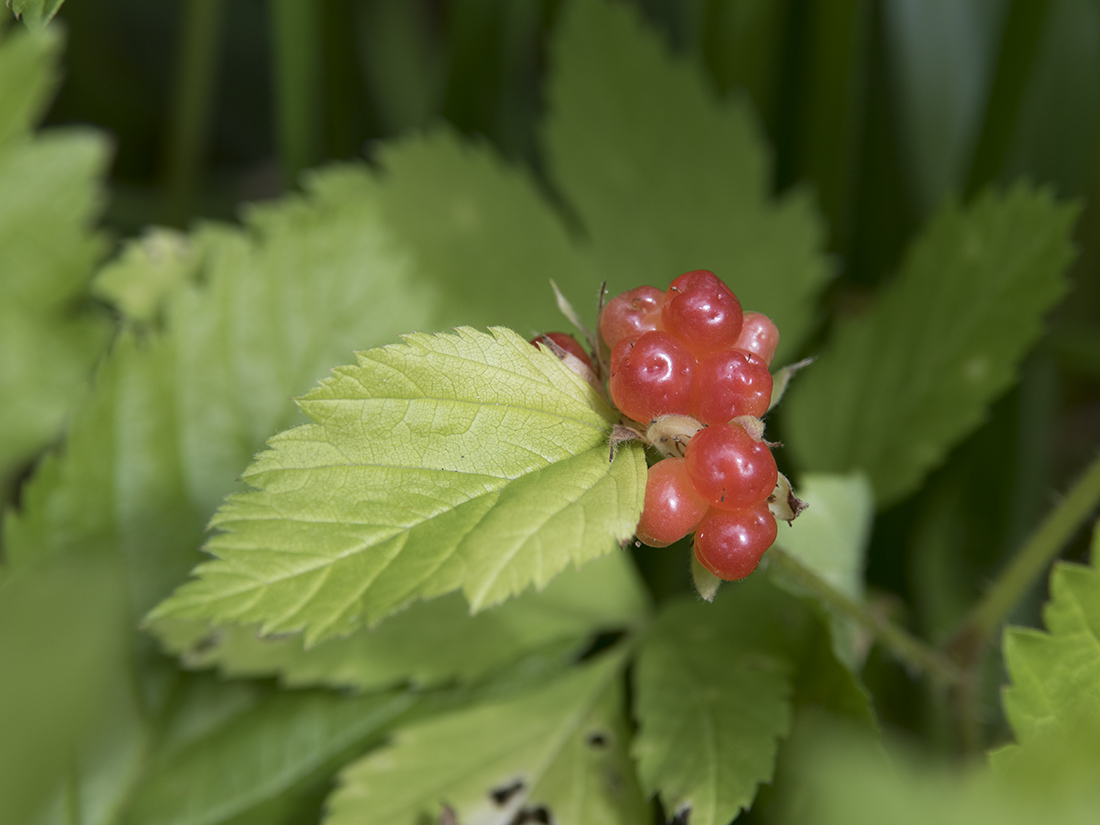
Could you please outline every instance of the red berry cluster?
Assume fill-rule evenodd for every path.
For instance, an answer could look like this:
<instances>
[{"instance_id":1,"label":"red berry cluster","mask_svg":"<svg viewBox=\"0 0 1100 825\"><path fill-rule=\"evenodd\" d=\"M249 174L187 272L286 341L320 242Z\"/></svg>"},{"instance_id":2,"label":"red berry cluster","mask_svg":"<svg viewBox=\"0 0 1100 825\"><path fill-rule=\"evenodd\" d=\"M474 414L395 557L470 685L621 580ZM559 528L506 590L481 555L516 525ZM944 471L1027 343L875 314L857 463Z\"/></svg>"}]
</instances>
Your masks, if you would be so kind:
<instances>
[{"instance_id":1,"label":"red berry cluster","mask_svg":"<svg viewBox=\"0 0 1100 825\"><path fill-rule=\"evenodd\" d=\"M691 428L683 457L667 457L650 468L642 517L637 529L638 539L652 546L666 546L694 531L695 555L701 565L726 581L744 578L755 569L763 552L774 542L778 528L767 503L779 478L775 461L760 428L734 419L757 418L767 412L773 391L769 365L778 344L778 331L770 319L760 313L743 312L737 297L714 273L700 269L677 277L666 292L645 285L616 296L604 307L600 320L600 334L611 349L609 390L612 400L625 416L644 425L666 416L689 416L699 424Z\"/></svg>"}]
</instances>

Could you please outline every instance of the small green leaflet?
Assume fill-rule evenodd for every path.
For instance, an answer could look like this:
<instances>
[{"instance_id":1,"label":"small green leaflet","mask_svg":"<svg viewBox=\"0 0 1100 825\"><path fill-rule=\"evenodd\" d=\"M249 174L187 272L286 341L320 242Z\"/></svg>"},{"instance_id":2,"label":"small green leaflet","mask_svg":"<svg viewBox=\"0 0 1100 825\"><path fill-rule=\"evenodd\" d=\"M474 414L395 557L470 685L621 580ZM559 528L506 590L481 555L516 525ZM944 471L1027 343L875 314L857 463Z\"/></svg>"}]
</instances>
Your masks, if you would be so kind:
<instances>
[{"instance_id":1,"label":"small green leaflet","mask_svg":"<svg viewBox=\"0 0 1100 825\"><path fill-rule=\"evenodd\" d=\"M341 785L329 801L330 813L325 825L350 825L367 822L408 825L437 821L446 805L452 809L457 822L484 825L508 825L517 822L552 822L556 825L635 825L647 821L648 812L628 758L622 683L623 656L613 655L572 671L538 690L404 727L396 734L393 744L351 765L343 774Z\"/></svg>"},{"instance_id":2,"label":"small green leaflet","mask_svg":"<svg viewBox=\"0 0 1100 825\"><path fill-rule=\"evenodd\" d=\"M1087 714L1100 723L1100 568L1100 531L1098 527L1093 537L1091 566L1062 563L1055 566L1050 581L1051 599L1043 611L1047 632L1020 628L1007 629L1004 641L1004 657L1013 684L1003 692L1004 708L1018 740L1022 746L1050 729L1072 730L1082 715ZM1096 769L1100 772L1100 755L1098 751Z\"/></svg>"},{"instance_id":3,"label":"small green leaflet","mask_svg":"<svg viewBox=\"0 0 1100 825\"><path fill-rule=\"evenodd\" d=\"M632 535L642 507L646 469L642 448L631 444L608 461L608 440L613 414L592 388L551 355L502 327L486 333L462 327L453 334L407 336L404 343L359 353L357 365L339 368L299 403L312 422L276 436L243 476L256 490L229 497L211 523L221 531L206 546L219 559L196 568L197 577L154 611L153 618L193 618L233 624L262 623L263 634L303 630L307 644L372 623L415 600L434 597L461 588L474 612L534 586L542 587L570 563L578 565L609 552Z\"/></svg>"},{"instance_id":4,"label":"small green leaflet","mask_svg":"<svg viewBox=\"0 0 1100 825\"><path fill-rule=\"evenodd\" d=\"M647 610L646 599L628 556L614 552L579 569L567 569L540 592L525 591L516 598L471 616L466 602L459 592L414 604L370 629L362 628L345 637L330 639L306 649L300 635L260 638L255 627L221 626L212 631L205 622L164 620L151 626L170 650L183 655L185 664L194 667L218 666L222 672L235 677L277 675L289 686L320 685L375 690L408 681L419 687L479 680L534 650L560 642L577 649L588 642L594 632L637 625Z\"/></svg>"},{"instance_id":5,"label":"small green leaflet","mask_svg":"<svg viewBox=\"0 0 1100 825\"><path fill-rule=\"evenodd\" d=\"M811 327L814 298L827 280L822 227L804 193L773 202L767 152L756 124L743 102L718 102L696 68L672 57L632 7L603 0L574 0L567 4L552 41L547 142L550 175L583 223L593 260L614 294L647 282L662 288L683 271L710 268L728 283L747 308L769 314L783 332L778 364L793 355Z\"/></svg>"},{"instance_id":6,"label":"small green leaflet","mask_svg":"<svg viewBox=\"0 0 1100 825\"><path fill-rule=\"evenodd\" d=\"M834 345L793 382L785 403L788 443L803 469L818 471L862 470L869 475L879 507L898 501L918 486L924 475L942 460L947 450L979 424L988 406L1013 381L1017 363L1040 333L1042 317L1066 290L1064 270L1071 257L1070 233L1077 209L1055 203L1050 194L1020 186L1005 194L987 193L966 209L950 204L941 211L909 253L898 276L867 314L837 329Z\"/></svg>"},{"instance_id":7,"label":"small green leaflet","mask_svg":"<svg viewBox=\"0 0 1100 825\"><path fill-rule=\"evenodd\" d=\"M661 613L643 640L635 672L635 713L641 725L632 747L644 789L659 794L669 816L690 808L690 825L725 825L752 803L758 784L771 780L779 739L789 733L794 665L786 646L771 631L775 607L789 601L764 582L752 580L722 590L713 604L694 601L675 602Z\"/></svg>"}]
</instances>

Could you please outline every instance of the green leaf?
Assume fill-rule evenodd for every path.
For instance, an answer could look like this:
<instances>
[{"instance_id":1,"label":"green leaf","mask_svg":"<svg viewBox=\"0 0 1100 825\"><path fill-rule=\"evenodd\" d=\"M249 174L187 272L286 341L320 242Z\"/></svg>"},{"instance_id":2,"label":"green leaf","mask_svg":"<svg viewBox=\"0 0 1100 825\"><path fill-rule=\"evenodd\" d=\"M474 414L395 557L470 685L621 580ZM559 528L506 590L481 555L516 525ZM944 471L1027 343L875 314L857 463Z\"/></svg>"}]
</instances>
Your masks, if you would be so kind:
<instances>
[{"instance_id":1,"label":"green leaf","mask_svg":"<svg viewBox=\"0 0 1100 825\"><path fill-rule=\"evenodd\" d=\"M0 660L4 663L0 682L0 769L4 789L0 796L0 823L29 823L70 768L74 747L95 724L104 698L115 688L126 653L115 631L121 620L119 570L100 559L45 562L37 571L0 572Z\"/></svg>"},{"instance_id":2,"label":"green leaf","mask_svg":"<svg viewBox=\"0 0 1100 825\"><path fill-rule=\"evenodd\" d=\"M714 603L678 601L663 609L643 641L635 671L635 713L641 726L632 747L644 789L658 794L669 815L689 809L691 825L725 825L752 802L758 785L771 779L779 740L789 732L794 668L789 645L776 626L776 607L791 601L753 576L744 585L723 589Z\"/></svg>"},{"instance_id":3,"label":"green leaf","mask_svg":"<svg viewBox=\"0 0 1100 825\"><path fill-rule=\"evenodd\" d=\"M62 44L57 36L18 31L0 42L0 172L0 395L5 400L0 409L0 484L20 464L29 460L58 435L67 412L85 390L91 367L107 340L107 317L82 305L92 269L105 250L104 238L89 228L101 205L100 179L108 162L108 142L100 135L77 129L54 129L32 136L29 130L53 92L56 59Z\"/></svg>"},{"instance_id":4,"label":"green leaf","mask_svg":"<svg viewBox=\"0 0 1100 825\"><path fill-rule=\"evenodd\" d=\"M403 257L381 225L364 169L341 167L312 177L307 193L250 212L244 230L209 225L190 235L189 243L198 263L198 278L165 295L163 334L121 335L97 374L93 393L74 415L64 451L45 460L24 489L21 511L5 514L4 558L11 568L33 570L48 558L115 557L123 566L129 593L119 601L130 613L121 641L134 658L117 669L119 685L95 710L103 722L81 742L62 804L81 810L80 823L110 823L143 780L144 760L163 720L165 665L149 639L131 635L131 627L197 564L204 526L225 493L238 487L241 469L270 434L293 423L298 416L289 397L304 391L352 349L393 339L401 330L431 324L438 307L427 284L410 290Z\"/></svg>"},{"instance_id":5,"label":"green leaf","mask_svg":"<svg viewBox=\"0 0 1100 825\"><path fill-rule=\"evenodd\" d=\"M263 634L304 630L307 644L372 623L416 599L433 597L461 588L473 611L495 604L533 584L540 588L570 563L577 565L603 555L633 534L644 495L645 461L639 446L619 451L613 463L608 461L608 438L614 415L593 389L552 355L502 327L487 333L461 327L454 335L406 335L405 343L359 353L357 365L339 368L299 403L313 423L277 435L243 476L256 490L230 497L211 523L222 530L206 546L219 559L197 568L198 580L187 584L154 612L153 618L191 618L233 623L261 622Z\"/></svg>"},{"instance_id":6,"label":"green leaf","mask_svg":"<svg viewBox=\"0 0 1100 825\"><path fill-rule=\"evenodd\" d=\"M943 209L909 253L898 276L867 314L838 328L833 345L792 386L785 401L788 445L806 470L843 472L858 469L869 475L879 507L891 504L913 491L950 448L980 423L988 406L1013 381L1017 363L1040 333L1042 316L1066 290L1063 272L1071 257L1070 232L1077 209L1056 204L1050 194L1020 186L1003 195L989 193L965 210L954 204Z\"/></svg>"},{"instance_id":7,"label":"green leaf","mask_svg":"<svg viewBox=\"0 0 1100 825\"><path fill-rule=\"evenodd\" d=\"M415 825L438 818L446 804L455 812L456 821L502 825L522 821L551 821L560 825L600 825L607 822L635 825L646 820L646 809L626 751L627 736L621 684L622 656L611 656L574 671L533 692L468 709L402 728L391 745L350 766L343 774L341 786L329 801L330 813L325 825L371 822ZM533 813L542 807L542 819L524 819L523 811Z\"/></svg>"},{"instance_id":8,"label":"green leaf","mask_svg":"<svg viewBox=\"0 0 1100 825\"><path fill-rule=\"evenodd\" d=\"M22 19L29 28L36 29L42 28L50 21L60 8L64 0L7 0L7 4L14 14Z\"/></svg>"},{"instance_id":9,"label":"green leaf","mask_svg":"<svg viewBox=\"0 0 1100 825\"><path fill-rule=\"evenodd\" d=\"M809 505L789 526L781 525L777 542L785 551L841 592L857 600L863 600L865 555L872 525L874 508L871 490L866 478L859 474L846 475L807 474L802 476L796 494ZM837 652L841 659L854 665L858 628L852 620L823 605L830 614L830 624ZM787 577L776 575L775 581L794 595L805 595L805 590Z\"/></svg>"},{"instance_id":10,"label":"green leaf","mask_svg":"<svg viewBox=\"0 0 1100 825\"><path fill-rule=\"evenodd\" d=\"M351 749L360 751L380 739L383 731L416 701L404 692L353 698L323 691L274 692L256 702L214 720L201 720L197 730L187 730L182 737L170 723L164 735L165 740L130 806L124 825L215 825L229 820L304 784L315 782ZM192 705L204 699L220 710L228 704L221 685L187 698ZM200 709L176 709L176 728L183 722L195 727L195 722L181 717Z\"/></svg>"},{"instance_id":11,"label":"green leaf","mask_svg":"<svg viewBox=\"0 0 1100 825\"><path fill-rule=\"evenodd\" d=\"M599 0L574 0L568 7L552 42L553 71L549 83L550 117L546 130L551 175L584 224L592 257L614 293L647 282L663 287L685 270L711 268L731 286L746 307L769 314L783 333L779 362L791 356L810 329L813 302L827 275L820 249L824 232L802 193L774 202L770 201L771 171L758 127L742 102L719 103L695 68L673 59L628 6Z\"/></svg>"},{"instance_id":12,"label":"green leaf","mask_svg":"<svg viewBox=\"0 0 1100 825\"><path fill-rule=\"evenodd\" d=\"M217 666L228 676L278 675L289 686L318 685L373 690L408 681L419 687L479 680L535 649L562 642L578 650L594 632L635 625L646 611L646 601L627 556L615 553L585 565L581 570L567 569L540 592L527 592L501 605L471 616L466 601L457 593L413 605L369 630L365 629L306 648L300 635L261 638L255 627L222 626L213 631L205 623L164 620L152 626L173 652L183 654L189 667Z\"/></svg>"},{"instance_id":13,"label":"green leaf","mask_svg":"<svg viewBox=\"0 0 1100 825\"><path fill-rule=\"evenodd\" d=\"M1019 743L1025 744L1049 729L1072 730L1084 712L1100 722L1100 570L1097 566L1100 555L1100 528L1093 535L1091 567L1062 563L1055 566L1050 579L1051 601L1045 606L1043 614L1047 632L1020 628L1008 628L1004 640L1004 658L1013 684L1003 692L1004 708ZM1095 764L1100 769L1100 757Z\"/></svg>"},{"instance_id":14,"label":"green leaf","mask_svg":"<svg viewBox=\"0 0 1100 825\"><path fill-rule=\"evenodd\" d=\"M462 140L448 129L438 129L422 137L408 138L385 147L379 157L385 173L379 177L378 196L387 226L412 257L415 271L443 291L446 304L465 326L507 325L528 337L563 325L549 282L552 278L594 320L600 283L604 276L574 245L562 223L523 169L507 165L486 145Z\"/></svg>"}]
</instances>

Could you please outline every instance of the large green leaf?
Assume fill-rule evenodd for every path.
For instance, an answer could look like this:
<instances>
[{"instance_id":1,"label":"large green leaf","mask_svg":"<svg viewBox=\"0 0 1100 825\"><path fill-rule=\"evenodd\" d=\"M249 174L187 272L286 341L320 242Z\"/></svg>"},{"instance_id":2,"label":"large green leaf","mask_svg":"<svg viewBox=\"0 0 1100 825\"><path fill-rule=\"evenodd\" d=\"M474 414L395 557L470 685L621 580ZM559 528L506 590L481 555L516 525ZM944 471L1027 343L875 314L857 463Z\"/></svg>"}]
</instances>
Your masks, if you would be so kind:
<instances>
[{"instance_id":1,"label":"large green leaf","mask_svg":"<svg viewBox=\"0 0 1100 825\"><path fill-rule=\"evenodd\" d=\"M474 611L519 593L531 583L540 588L567 566L600 557L633 534L644 494L645 464L641 447L623 448L610 463L607 442L614 415L588 383L567 369L557 357L501 327L488 334L461 327L454 335L406 335L405 343L359 353L357 365L339 368L299 403L314 422L275 436L244 477L256 490L230 497L211 523L222 530L206 546L219 559L198 567L197 578L156 609L152 618L192 618L234 623L261 622L263 633L305 631L306 644L373 622L416 599L433 597L461 588Z\"/></svg>"},{"instance_id":2,"label":"large green leaf","mask_svg":"<svg viewBox=\"0 0 1100 825\"><path fill-rule=\"evenodd\" d=\"M221 625L212 631L205 622L164 620L151 628L191 667L217 666L229 676L279 675L288 686L321 685L372 690L408 681L422 687L450 682L478 680L516 660L526 652L561 643L578 650L594 632L632 626L645 614L646 602L627 556L616 552L577 569L567 569L540 592L527 592L498 606L471 616L465 599L457 593L413 605L376 626L306 648L300 635L261 637L254 626Z\"/></svg>"},{"instance_id":3,"label":"large green leaf","mask_svg":"<svg viewBox=\"0 0 1100 825\"><path fill-rule=\"evenodd\" d=\"M605 276L574 246L563 223L524 170L505 164L486 144L463 141L451 130L438 129L426 135L405 139L385 147L380 156L383 172L378 181L378 197L386 225L411 258L414 270L443 293L452 314L471 326L506 325L529 337L562 326L564 321L557 310L549 282L552 278L594 323L600 281Z\"/></svg>"},{"instance_id":4,"label":"large green leaf","mask_svg":"<svg viewBox=\"0 0 1100 825\"><path fill-rule=\"evenodd\" d=\"M1042 316L1066 290L1063 271L1072 256L1069 237L1076 209L1055 203L1050 194L1020 186L1003 195L988 193L965 210L953 204L942 210L910 252L898 276L867 314L838 328L834 344L793 383L785 402L788 444L804 469L818 471L864 470L872 482L876 503L883 507L909 494L952 446L980 423L990 402L1012 382L1019 360L1039 335Z\"/></svg>"},{"instance_id":5,"label":"large green leaf","mask_svg":"<svg viewBox=\"0 0 1100 825\"><path fill-rule=\"evenodd\" d=\"M337 767L332 762L381 739L382 732L416 701L406 693L351 697L323 691L295 692L271 692L259 699L234 705L220 685L203 690L193 691L184 707L176 707L148 773L129 806L125 825L214 825L231 821L235 817L300 785L324 778L323 769ZM218 716L195 719L196 714L210 715L212 710ZM209 708L197 705L205 700Z\"/></svg>"},{"instance_id":6,"label":"large green leaf","mask_svg":"<svg viewBox=\"0 0 1100 825\"><path fill-rule=\"evenodd\" d=\"M86 388L91 368L107 340L107 317L83 306L92 269L105 250L104 238L89 227L103 200L99 182L108 161L108 145L103 136L78 129L52 130L32 136L30 129L50 98L61 41L56 35L16 31L0 43L0 203L0 397L0 486L17 465L30 459L59 434L66 413Z\"/></svg>"},{"instance_id":7,"label":"large green leaf","mask_svg":"<svg viewBox=\"0 0 1100 825\"><path fill-rule=\"evenodd\" d=\"M752 802L758 785L771 779L779 740L789 731L795 666L788 645L776 632L774 607L790 601L760 581L744 587L723 589L713 605L694 601L675 602L664 609L644 639L635 671L636 714L640 728L632 748L644 789L658 794L669 815L689 810L692 825L725 825Z\"/></svg>"},{"instance_id":8,"label":"large green leaf","mask_svg":"<svg viewBox=\"0 0 1100 825\"><path fill-rule=\"evenodd\" d=\"M646 809L629 761L621 679L622 657L615 655L577 670L538 690L403 728L392 745L350 766L342 776L342 785L330 800L329 825L371 822L414 825L439 818L445 805L451 807L457 822L502 825L515 822L553 822L559 825L637 824L646 820Z\"/></svg>"},{"instance_id":9,"label":"large green leaf","mask_svg":"<svg viewBox=\"0 0 1100 825\"><path fill-rule=\"evenodd\" d=\"M25 489L21 511L5 517L5 553L9 565L30 575L49 557L115 556L123 566L119 584L129 589L130 628L198 563L204 525L225 493L237 487L241 469L268 435L292 423L297 414L289 397L307 390L327 369L356 347L392 340L401 330L430 324L437 305L426 285L410 292L402 257L379 224L365 171L342 167L313 178L308 194L250 212L246 231L209 226L192 233L187 243L196 259L197 280L181 279L164 296L164 334L121 336L97 375L93 394L75 415L64 451L47 459ZM77 749L62 811L79 810L79 823L113 822L145 775L145 758L176 692L164 690L163 659L150 656L149 639L126 637L122 644L136 653L128 668L120 668L117 689L95 709L102 722Z\"/></svg>"},{"instance_id":10,"label":"large green leaf","mask_svg":"<svg viewBox=\"0 0 1100 825\"><path fill-rule=\"evenodd\" d=\"M683 271L708 267L728 282L747 308L763 311L773 318L782 332L780 359L790 356L809 330L813 302L827 275L821 252L822 229L802 194L774 202L770 200L771 170L756 124L742 102L719 103L695 68L673 59L627 5L597 0L573 0L568 6L552 44L553 71L549 83L550 118L546 128L551 174L582 221L593 258L615 293L647 282L662 287Z\"/></svg>"}]
</instances>

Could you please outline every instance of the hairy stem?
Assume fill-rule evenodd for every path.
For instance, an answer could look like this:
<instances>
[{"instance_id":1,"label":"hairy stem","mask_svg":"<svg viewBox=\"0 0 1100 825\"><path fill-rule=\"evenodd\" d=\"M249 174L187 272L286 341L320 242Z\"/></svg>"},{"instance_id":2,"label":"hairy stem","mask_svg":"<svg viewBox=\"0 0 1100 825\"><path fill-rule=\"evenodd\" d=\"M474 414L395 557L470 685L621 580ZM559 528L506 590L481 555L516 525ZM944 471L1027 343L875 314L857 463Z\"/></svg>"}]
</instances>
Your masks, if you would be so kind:
<instances>
[{"instance_id":1,"label":"hairy stem","mask_svg":"<svg viewBox=\"0 0 1100 825\"><path fill-rule=\"evenodd\" d=\"M770 563L808 592L839 612L853 619L902 662L942 683L949 684L959 681L962 677L961 671L949 658L907 631L871 610L864 604L845 594L784 550L776 546L767 552Z\"/></svg>"}]
</instances>

